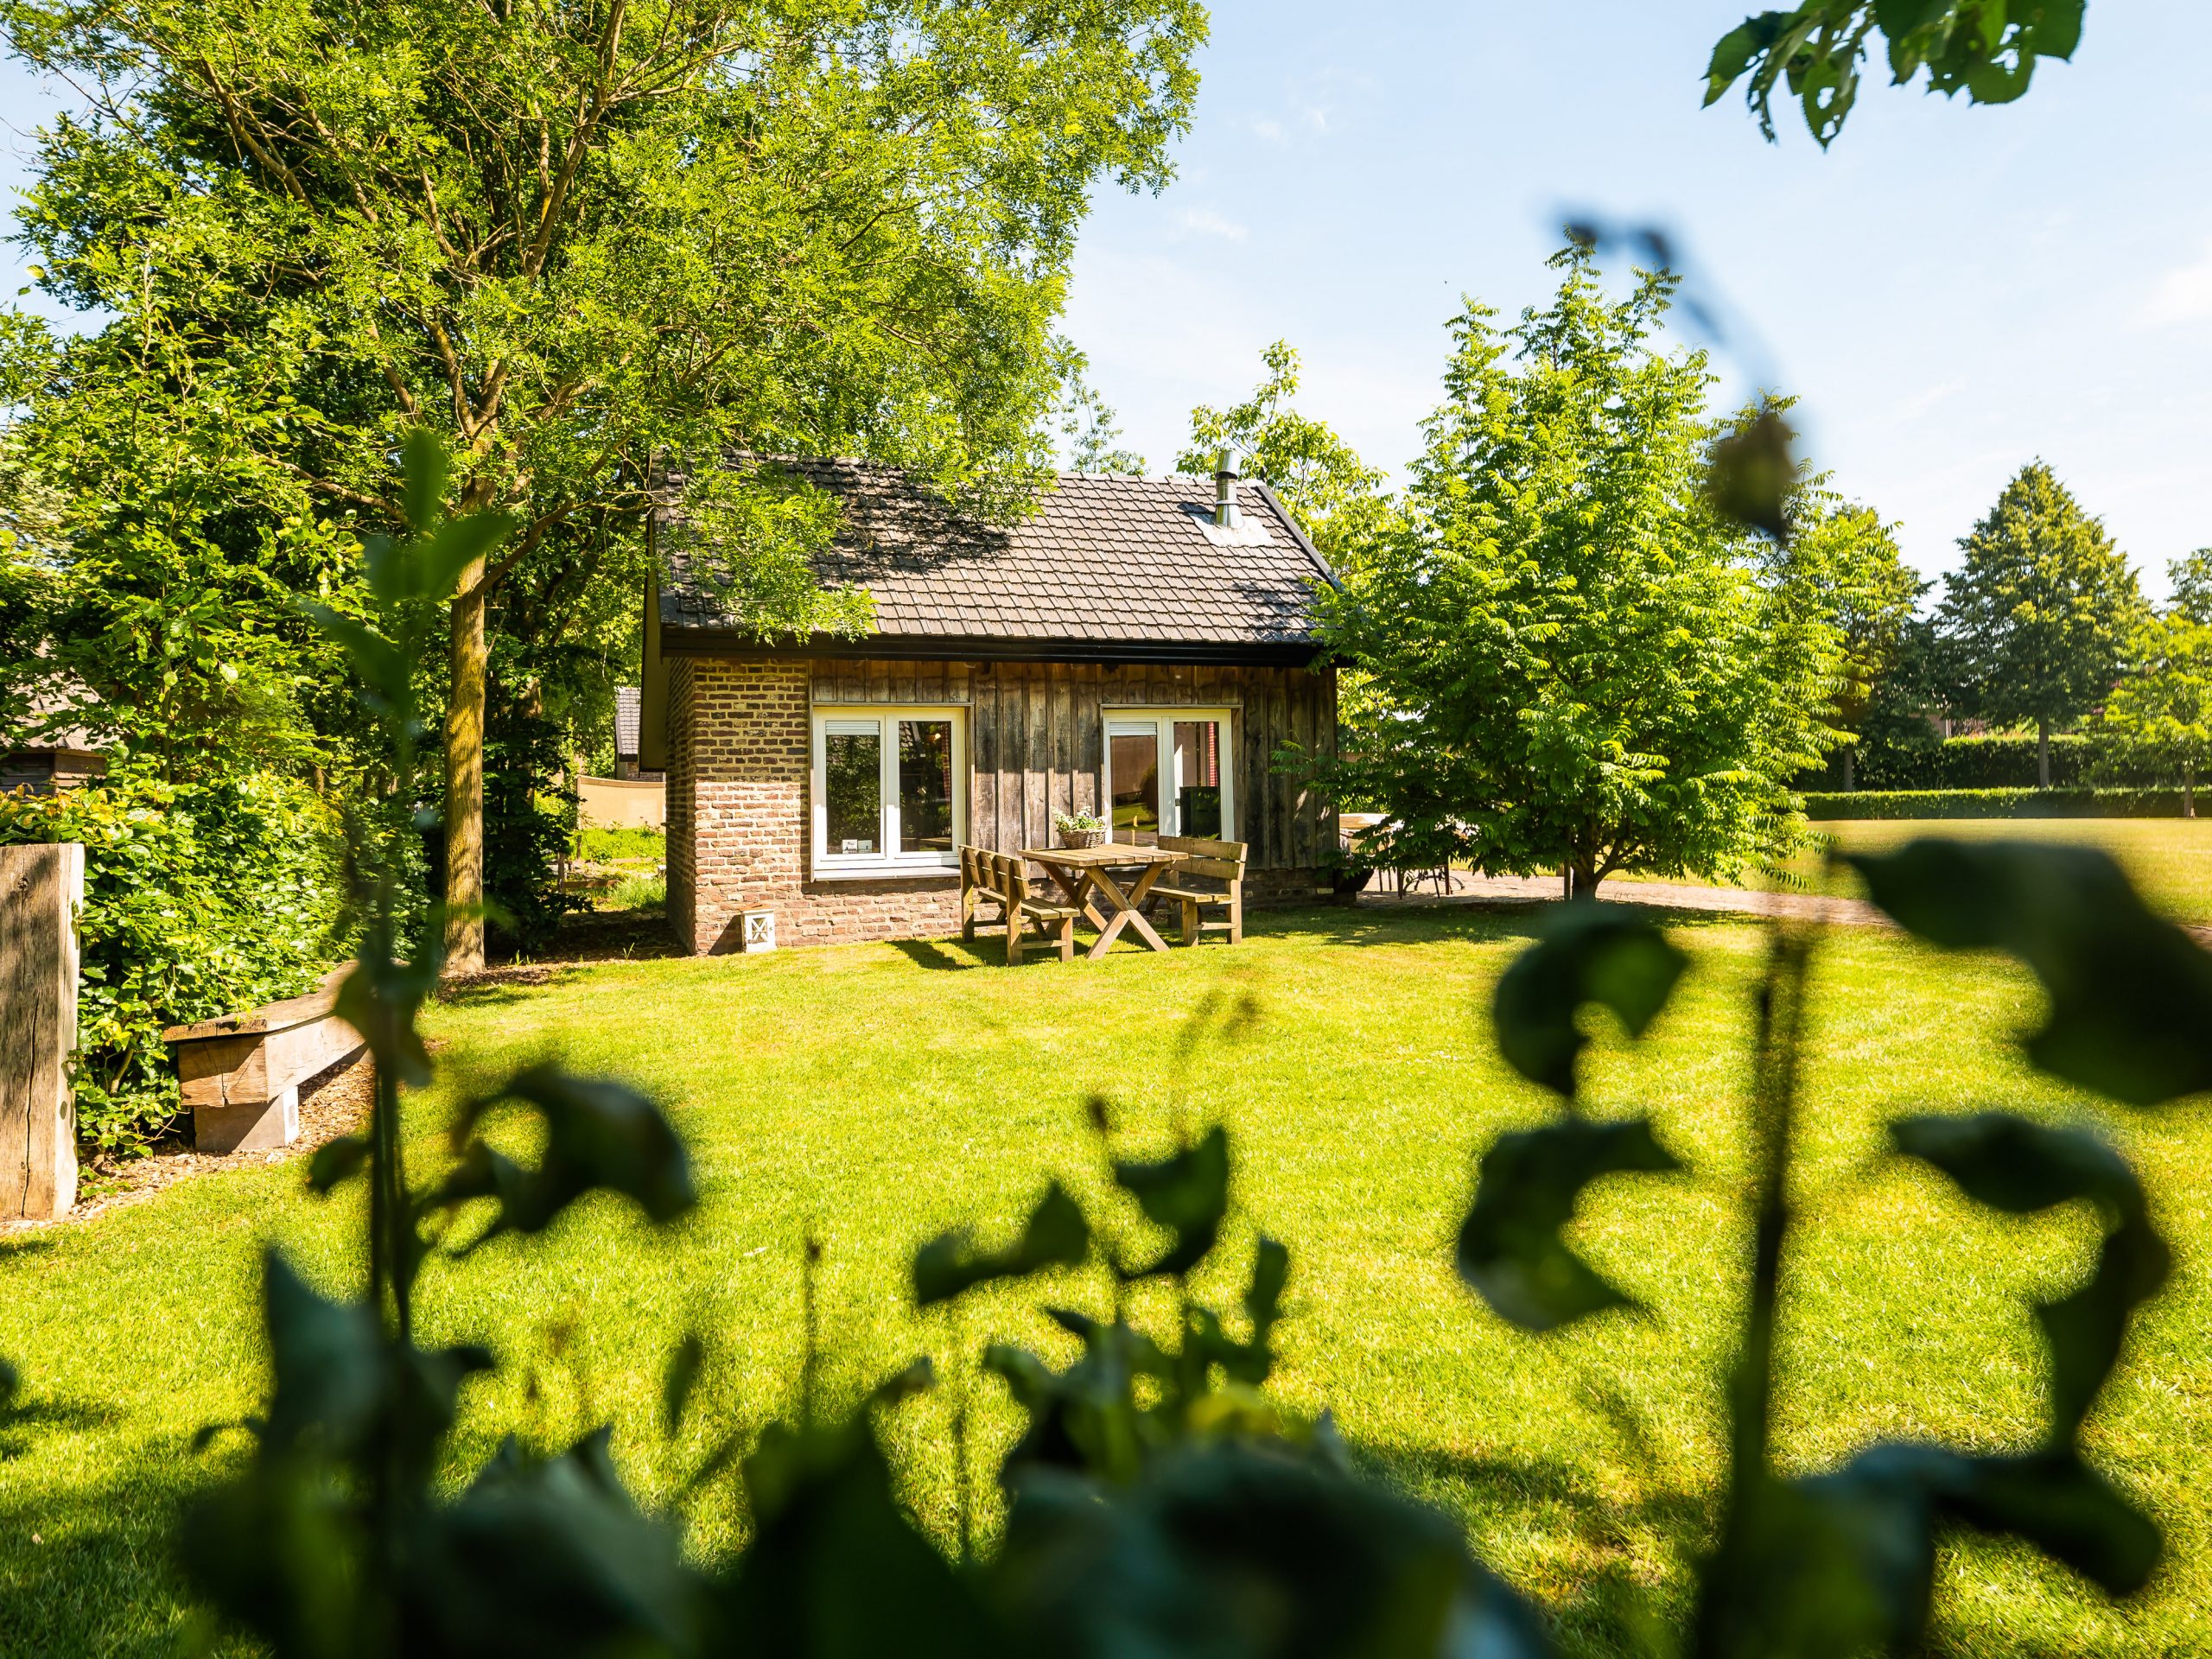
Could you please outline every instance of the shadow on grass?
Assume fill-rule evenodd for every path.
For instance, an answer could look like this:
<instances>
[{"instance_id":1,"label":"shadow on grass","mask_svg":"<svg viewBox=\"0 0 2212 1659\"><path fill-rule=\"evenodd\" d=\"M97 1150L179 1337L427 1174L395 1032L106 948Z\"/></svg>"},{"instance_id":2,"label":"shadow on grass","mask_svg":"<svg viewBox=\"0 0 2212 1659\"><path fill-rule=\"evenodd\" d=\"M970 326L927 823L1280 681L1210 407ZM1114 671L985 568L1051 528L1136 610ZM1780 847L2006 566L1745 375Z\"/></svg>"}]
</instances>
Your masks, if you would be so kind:
<instances>
[{"instance_id":1,"label":"shadow on grass","mask_svg":"<svg viewBox=\"0 0 2212 1659\"><path fill-rule=\"evenodd\" d=\"M174 1541L185 1506L204 1486L204 1478L181 1454L139 1461L122 1479L16 1499L0 1506L0 1652L60 1659L114 1656L175 1659L180 1621L187 1616L188 1592L176 1562Z\"/></svg>"},{"instance_id":2,"label":"shadow on grass","mask_svg":"<svg viewBox=\"0 0 2212 1659\"><path fill-rule=\"evenodd\" d=\"M41 1431L82 1431L108 1427L118 1421L121 1414L110 1405L81 1402L34 1397L0 1408L0 1465L22 1458Z\"/></svg>"},{"instance_id":3,"label":"shadow on grass","mask_svg":"<svg viewBox=\"0 0 2212 1659\"><path fill-rule=\"evenodd\" d=\"M1691 1495L1662 1488L1628 1502L1594 1489L1580 1473L1554 1459L1469 1456L1432 1447L1360 1447L1361 1463L1394 1485L1460 1512L1511 1516L1517 1535L1539 1530L1552 1536L1547 1582L1561 1587L1542 1597L1563 1652L1633 1655L1671 1651L1668 1631L1682 1629L1689 1610L1688 1565L1709 1538L1711 1521L1704 1503ZM1638 1577L1638 1561L1649 1561L1655 1539L1669 1562L1667 1585L1655 1586ZM1470 1530L1470 1544L1479 1558L1489 1554L1479 1521Z\"/></svg>"}]
</instances>

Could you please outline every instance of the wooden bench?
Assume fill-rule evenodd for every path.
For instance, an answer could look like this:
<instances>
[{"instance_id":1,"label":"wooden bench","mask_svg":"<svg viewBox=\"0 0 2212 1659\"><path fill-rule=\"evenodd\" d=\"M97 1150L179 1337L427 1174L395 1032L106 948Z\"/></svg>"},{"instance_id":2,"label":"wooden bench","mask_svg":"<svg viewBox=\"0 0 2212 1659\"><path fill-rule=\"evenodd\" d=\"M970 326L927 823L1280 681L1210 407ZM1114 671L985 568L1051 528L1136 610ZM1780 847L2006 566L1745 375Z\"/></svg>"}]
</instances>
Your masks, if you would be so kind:
<instances>
[{"instance_id":1,"label":"wooden bench","mask_svg":"<svg viewBox=\"0 0 2212 1659\"><path fill-rule=\"evenodd\" d=\"M997 905L997 913L979 918L985 925L1003 925L1006 930L1007 963L1019 964L1023 958L1025 929L1032 921L1057 938L1062 962L1073 961L1076 923L1084 913L1077 906L1042 901L1032 896L1026 860L963 845L959 849L961 874L961 912L963 940L974 941L980 903L989 902Z\"/></svg>"},{"instance_id":2,"label":"wooden bench","mask_svg":"<svg viewBox=\"0 0 2212 1659\"><path fill-rule=\"evenodd\" d=\"M1181 940L1185 945L1195 944L1202 931L1224 931L1232 944L1243 942L1243 884L1249 844L1205 838L1161 836L1158 839L1159 847L1185 855L1182 861L1151 887L1149 897L1179 902L1181 909ZM1218 907L1226 912L1224 919L1200 922L1201 911ZM1220 889L1197 885L1201 881L1220 881Z\"/></svg>"},{"instance_id":3,"label":"wooden bench","mask_svg":"<svg viewBox=\"0 0 2212 1659\"><path fill-rule=\"evenodd\" d=\"M328 975L318 991L240 1014L168 1028L162 1039L174 1050L185 1105L192 1110L195 1149L216 1154L280 1147L297 1139L299 1084L363 1048L363 1037L334 1011L338 986L346 969Z\"/></svg>"}]
</instances>

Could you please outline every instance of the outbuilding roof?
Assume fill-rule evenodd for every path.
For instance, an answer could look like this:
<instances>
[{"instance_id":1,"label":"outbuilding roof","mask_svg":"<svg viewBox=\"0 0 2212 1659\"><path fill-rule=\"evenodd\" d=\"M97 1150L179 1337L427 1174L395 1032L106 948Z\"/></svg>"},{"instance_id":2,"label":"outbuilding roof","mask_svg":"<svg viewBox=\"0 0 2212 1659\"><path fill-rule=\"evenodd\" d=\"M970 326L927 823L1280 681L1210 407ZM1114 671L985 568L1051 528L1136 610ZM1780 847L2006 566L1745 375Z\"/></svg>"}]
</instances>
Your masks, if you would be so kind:
<instances>
[{"instance_id":1,"label":"outbuilding roof","mask_svg":"<svg viewBox=\"0 0 2212 1659\"><path fill-rule=\"evenodd\" d=\"M876 632L864 641L818 641L800 650L861 655L1059 658L1072 660L1308 661L1317 647L1313 605L1316 587L1334 578L1268 486L1248 480L1235 483L1241 522L1232 529L1214 524L1215 480L1059 474L1028 516L1009 525L987 525L960 516L893 471L846 460L782 463L800 478L837 496L844 511L841 531L813 563L824 585L864 588L873 596ZM658 518L664 575L659 594L663 649L676 651L738 648L743 641L712 577L712 555L686 542L682 518L671 508Z\"/></svg>"},{"instance_id":2,"label":"outbuilding roof","mask_svg":"<svg viewBox=\"0 0 2212 1659\"><path fill-rule=\"evenodd\" d=\"M614 698L615 752L619 759L633 760L638 754L640 722L640 694L638 687L621 686L615 689Z\"/></svg>"}]
</instances>

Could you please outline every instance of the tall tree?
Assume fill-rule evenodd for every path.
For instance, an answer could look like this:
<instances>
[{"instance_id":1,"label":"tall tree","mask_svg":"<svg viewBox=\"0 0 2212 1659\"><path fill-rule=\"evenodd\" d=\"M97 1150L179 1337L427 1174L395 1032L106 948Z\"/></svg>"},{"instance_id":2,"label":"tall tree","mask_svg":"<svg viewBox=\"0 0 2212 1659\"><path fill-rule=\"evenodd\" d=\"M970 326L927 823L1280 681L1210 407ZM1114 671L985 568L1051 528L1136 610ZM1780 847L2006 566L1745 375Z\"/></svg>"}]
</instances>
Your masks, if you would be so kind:
<instances>
[{"instance_id":1,"label":"tall tree","mask_svg":"<svg viewBox=\"0 0 2212 1659\"><path fill-rule=\"evenodd\" d=\"M1294 406L1300 382L1300 355L1287 341L1277 340L1262 352L1263 378L1248 399L1224 409L1201 404L1191 411L1191 443L1175 460L1178 472L1196 476L1211 476L1224 446L1236 450L1243 474L1268 482L1325 558L1338 569L1376 534L1391 510L1381 471L1369 466L1332 428Z\"/></svg>"},{"instance_id":2,"label":"tall tree","mask_svg":"<svg viewBox=\"0 0 2212 1659\"><path fill-rule=\"evenodd\" d=\"M507 550L468 571L451 604L443 761L452 961L480 961L487 609L511 582L544 591L572 579L580 524L639 522L658 464L668 457L849 451L904 466L985 509L1007 509L1031 486L1053 380L1048 343L1077 226L1097 181L1157 187L1168 175L1163 147L1187 122L1205 17L1196 0L1108 0L1077 8L995 0L950 8L922 0L601 0L553 10L428 0L371 0L341 12L281 0L0 0L0 27L28 63L92 90L87 107L46 135L26 219L51 292L117 320L59 353L31 421L66 428L79 393L110 411L196 399L250 511L282 525L302 496L317 520L387 530L403 522L391 458L406 429L432 427L452 442L460 506L504 510L519 527ZM853 605L815 592L800 554L827 530L828 503L785 496L767 469L732 478L696 467L701 512L731 550L730 595L763 632L854 623Z\"/></svg>"},{"instance_id":3,"label":"tall tree","mask_svg":"<svg viewBox=\"0 0 2212 1659\"><path fill-rule=\"evenodd\" d=\"M1774 559L1774 581L1787 585L1835 630L1840 650L1838 677L1827 719L1850 740L1840 747L1845 790L1855 787L1854 760L1878 689L1897 666L1920 598L1930 586L1904 563L1893 531L1873 509L1846 501L1816 482L1800 492L1793 507L1791 539Z\"/></svg>"},{"instance_id":4,"label":"tall tree","mask_svg":"<svg viewBox=\"0 0 2212 1659\"><path fill-rule=\"evenodd\" d=\"M2129 642L2130 671L2113 690L2102 712L2101 729L2123 753L2182 780L2183 817L2194 817L2196 782L2212 767L2212 626L2178 608L2140 624Z\"/></svg>"},{"instance_id":5,"label":"tall tree","mask_svg":"<svg viewBox=\"0 0 2212 1659\"><path fill-rule=\"evenodd\" d=\"M1966 713L2000 724L2033 722L2037 734L2039 782L2050 786L2049 738L2053 729L2073 723L2101 701L2119 677L2127 638L2146 613L2135 575L2098 519L2092 518L2040 459L2021 468L1973 532L1960 542L1964 560L1948 581L1938 622L1954 647Z\"/></svg>"},{"instance_id":6,"label":"tall tree","mask_svg":"<svg viewBox=\"0 0 2212 1659\"><path fill-rule=\"evenodd\" d=\"M1324 601L1331 643L1368 671L1395 715L1351 747L1327 778L1338 793L1374 799L1396 820L1385 855L1411 863L1463 857L1493 873L1567 870L1571 892L1586 895L1614 871L1721 873L1785 847L1796 834L1788 780L1836 741L1821 719L1839 678L1836 630L1789 584L1761 581L1764 560L1739 529L1717 518L1706 490L1713 425L1703 354L1667 355L1655 346L1674 279L1645 273L1625 301L1607 299L1586 246L1555 255L1562 285L1552 304L1501 333L1488 308L1471 303L1452 325L1455 349L1398 518L1352 563L1344 593Z\"/></svg>"},{"instance_id":7,"label":"tall tree","mask_svg":"<svg viewBox=\"0 0 2212 1659\"><path fill-rule=\"evenodd\" d=\"M1070 469L1079 474L1140 476L1145 472L1145 457L1124 448L1116 412L1088 381L1088 358L1065 338L1055 342L1060 380L1059 396L1052 416L1060 436L1063 454Z\"/></svg>"},{"instance_id":8,"label":"tall tree","mask_svg":"<svg viewBox=\"0 0 2212 1659\"><path fill-rule=\"evenodd\" d=\"M2168 569L2173 593L2173 609L2197 623L2212 626L2212 548L2204 548L2169 563Z\"/></svg>"}]
</instances>

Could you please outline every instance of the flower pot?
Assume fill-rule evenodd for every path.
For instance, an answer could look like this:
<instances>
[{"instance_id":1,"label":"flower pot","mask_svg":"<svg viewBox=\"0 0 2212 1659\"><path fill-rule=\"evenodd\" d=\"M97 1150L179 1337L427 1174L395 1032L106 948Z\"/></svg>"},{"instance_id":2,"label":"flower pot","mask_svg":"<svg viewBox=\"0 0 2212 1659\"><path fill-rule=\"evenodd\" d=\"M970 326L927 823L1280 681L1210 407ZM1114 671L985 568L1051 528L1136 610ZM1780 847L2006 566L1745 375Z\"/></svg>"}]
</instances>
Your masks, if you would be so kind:
<instances>
[{"instance_id":1,"label":"flower pot","mask_svg":"<svg viewBox=\"0 0 2212 1659\"><path fill-rule=\"evenodd\" d=\"M1094 848L1103 844L1106 832L1103 830L1071 830L1063 828L1057 830L1062 848L1073 849Z\"/></svg>"}]
</instances>

